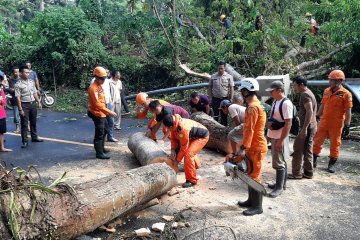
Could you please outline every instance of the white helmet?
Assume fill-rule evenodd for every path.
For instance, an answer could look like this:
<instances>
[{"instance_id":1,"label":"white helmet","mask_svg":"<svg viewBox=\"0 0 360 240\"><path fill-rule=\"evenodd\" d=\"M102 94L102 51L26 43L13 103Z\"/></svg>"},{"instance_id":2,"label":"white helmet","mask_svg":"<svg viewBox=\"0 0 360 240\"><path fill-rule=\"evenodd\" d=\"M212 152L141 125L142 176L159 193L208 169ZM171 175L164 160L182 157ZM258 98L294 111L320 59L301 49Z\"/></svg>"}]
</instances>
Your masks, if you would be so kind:
<instances>
[{"instance_id":1,"label":"white helmet","mask_svg":"<svg viewBox=\"0 0 360 240\"><path fill-rule=\"evenodd\" d=\"M259 91L259 84L257 80L253 78L246 78L242 79L240 83L239 90L242 90L244 88L248 90L249 91Z\"/></svg>"}]
</instances>

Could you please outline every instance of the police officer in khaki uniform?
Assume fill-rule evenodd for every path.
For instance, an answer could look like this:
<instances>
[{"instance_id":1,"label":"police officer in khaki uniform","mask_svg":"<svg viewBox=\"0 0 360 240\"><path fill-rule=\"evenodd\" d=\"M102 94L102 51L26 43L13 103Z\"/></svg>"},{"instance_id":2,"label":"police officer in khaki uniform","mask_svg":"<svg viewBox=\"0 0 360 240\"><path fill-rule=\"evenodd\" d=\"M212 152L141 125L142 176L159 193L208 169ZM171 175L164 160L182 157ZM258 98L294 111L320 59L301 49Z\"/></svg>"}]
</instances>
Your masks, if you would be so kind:
<instances>
[{"instance_id":1,"label":"police officer in khaki uniform","mask_svg":"<svg viewBox=\"0 0 360 240\"><path fill-rule=\"evenodd\" d=\"M221 118L220 123L227 127L227 116L223 112L219 111L220 104L222 100L227 99L231 101L233 97L234 93L234 84L233 77L225 71L225 63L221 61L218 65L218 72L212 75L209 82L208 95L212 102L212 106L215 120L219 121L219 113Z\"/></svg>"},{"instance_id":2,"label":"police officer in khaki uniform","mask_svg":"<svg viewBox=\"0 0 360 240\"><path fill-rule=\"evenodd\" d=\"M30 80L29 77L30 73L30 69L26 66L21 66L19 70L20 70L20 78L15 85L15 95L17 99L21 123L22 148L26 148L28 145L28 141L27 137L28 133L28 123L30 120L30 129L32 142L43 142L43 140L38 138L37 131L36 120L37 122L37 109L36 102L38 103L40 110L42 107L41 102L39 98L35 84L35 82Z\"/></svg>"}]
</instances>

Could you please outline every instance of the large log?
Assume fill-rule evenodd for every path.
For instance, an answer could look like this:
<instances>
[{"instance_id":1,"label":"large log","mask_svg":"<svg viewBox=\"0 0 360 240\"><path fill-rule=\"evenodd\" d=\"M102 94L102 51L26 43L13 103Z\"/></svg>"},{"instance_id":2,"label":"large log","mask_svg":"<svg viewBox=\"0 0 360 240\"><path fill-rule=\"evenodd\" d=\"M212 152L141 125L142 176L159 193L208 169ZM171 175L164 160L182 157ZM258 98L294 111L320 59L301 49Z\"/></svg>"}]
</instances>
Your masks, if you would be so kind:
<instances>
[{"instance_id":1,"label":"large log","mask_svg":"<svg viewBox=\"0 0 360 240\"><path fill-rule=\"evenodd\" d=\"M165 193L173 187L176 183L176 176L174 171L165 164L153 164L121 173L117 173L107 177L73 186L76 192L75 193L62 187L57 189L62 194L49 194L36 190L31 200L25 191L17 192L16 202L20 212L15 214L17 221L20 225L19 232L19 236L24 239L71 239L94 230L113 219L125 213L139 205L147 202L156 197ZM4 194L0 196L1 217L0 224L0 239L7 239L11 232L8 223L11 218L9 208L11 200L9 194ZM30 220L33 201L37 202L36 208L31 221Z\"/></svg>"},{"instance_id":2,"label":"large log","mask_svg":"<svg viewBox=\"0 0 360 240\"><path fill-rule=\"evenodd\" d=\"M227 136L231 129L230 127L226 127L222 125L216 121L210 116L202 112L196 112L191 115L191 119L196 121L202 124L208 129L210 134L209 139L209 140L206 145L207 148L219 150L226 153L229 153L230 151L228 148L228 141Z\"/></svg>"},{"instance_id":3,"label":"large log","mask_svg":"<svg viewBox=\"0 0 360 240\"><path fill-rule=\"evenodd\" d=\"M128 147L133 154L140 163L143 166L155 163L165 163L178 172L178 165L174 162L170 160L167 153L162 149L158 143L151 139L145 136L143 132L138 132L133 134L129 138L128 143Z\"/></svg>"}]
</instances>

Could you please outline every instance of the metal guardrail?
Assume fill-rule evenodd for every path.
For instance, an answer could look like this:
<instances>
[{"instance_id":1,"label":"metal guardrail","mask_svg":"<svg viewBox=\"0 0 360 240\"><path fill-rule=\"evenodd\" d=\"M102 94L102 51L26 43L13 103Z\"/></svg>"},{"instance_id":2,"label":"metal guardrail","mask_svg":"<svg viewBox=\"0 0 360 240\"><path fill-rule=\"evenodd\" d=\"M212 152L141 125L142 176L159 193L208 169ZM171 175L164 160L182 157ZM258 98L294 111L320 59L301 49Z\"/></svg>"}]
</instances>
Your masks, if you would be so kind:
<instances>
[{"instance_id":1,"label":"metal guardrail","mask_svg":"<svg viewBox=\"0 0 360 240\"><path fill-rule=\"evenodd\" d=\"M186 90L194 89L198 89L208 87L208 83L198 83L200 84L195 84L180 86L173 87L162 89L154 90L146 92L149 96L158 94L162 94L178 92ZM351 81L348 81L344 82L344 86L351 91L354 97L360 102L360 79L348 79ZM327 80L309 80L308 83L309 86L327 86L329 85L329 81ZM132 100L136 98L136 94L135 94L124 97L127 100ZM236 81L234 82L235 86L239 86L240 85L240 81Z\"/></svg>"}]
</instances>

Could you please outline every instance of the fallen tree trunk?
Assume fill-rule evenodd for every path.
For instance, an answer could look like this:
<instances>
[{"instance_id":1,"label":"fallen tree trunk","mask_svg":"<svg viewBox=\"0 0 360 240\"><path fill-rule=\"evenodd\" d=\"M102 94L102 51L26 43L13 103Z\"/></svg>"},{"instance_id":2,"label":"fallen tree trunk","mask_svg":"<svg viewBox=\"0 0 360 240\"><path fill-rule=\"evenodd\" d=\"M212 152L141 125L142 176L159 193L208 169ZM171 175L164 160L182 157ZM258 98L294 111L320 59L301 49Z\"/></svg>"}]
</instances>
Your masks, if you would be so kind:
<instances>
[{"instance_id":1,"label":"fallen tree trunk","mask_svg":"<svg viewBox=\"0 0 360 240\"><path fill-rule=\"evenodd\" d=\"M57 187L57 191L61 194L50 194L37 190L34 191L33 198L29 198L29 194L24 190L15 193L15 201L18 211L9 208L12 201L10 194L6 194L0 195L1 216L0 225L0 233L1 239L6 239L10 235L25 239L71 239L94 230L113 219L150 200L165 193L173 187L176 183L176 176L174 171L165 164L154 164L147 166L135 169L122 173L118 173L96 180L80 184L74 186L75 193L63 187ZM19 227L17 233L11 232L9 222L14 222L14 218ZM37 204L34 212L32 212L32 207L34 202Z\"/></svg>"},{"instance_id":2,"label":"fallen tree trunk","mask_svg":"<svg viewBox=\"0 0 360 240\"><path fill-rule=\"evenodd\" d=\"M226 127L222 125L216 121L210 116L202 112L196 112L191 115L191 119L196 121L202 124L208 129L210 134L209 139L209 140L206 145L207 148L219 150L225 153L229 153L231 149L228 149L228 141L227 136L231 129L230 127Z\"/></svg>"},{"instance_id":3,"label":"fallen tree trunk","mask_svg":"<svg viewBox=\"0 0 360 240\"><path fill-rule=\"evenodd\" d=\"M132 134L129 138L128 143L128 147L142 166L144 166L155 163L165 163L178 172L178 165L174 162L170 160L167 153L160 147L158 143L151 139L145 136L143 132L139 132Z\"/></svg>"},{"instance_id":4,"label":"fallen tree trunk","mask_svg":"<svg viewBox=\"0 0 360 240\"><path fill-rule=\"evenodd\" d=\"M316 67L322 65L330 61L334 55L335 55L339 52L351 46L352 44L353 43L348 43L328 54L322 58L310 61L304 62L294 67L296 73L297 72L304 71L306 68L313 67L311 68Z\"/></svg>"},{"instance_id":5,"label":"fallen tree trunk","mask_svg":"<svg viewBox=\"0 0 360 240\"><path fill-rule=\"evenodd\" d=\"M215 51L217 49L212 45L210 44L201 32L198 27L194 24L192 24L192 26L196 32L200 39L202 39L205 43L211 50Z\"/></svg>"},{"instance_id":6,"label":"fallen tree trunk","mask_svg":"<svg viewBox=\"0 0 360 240\"><path fill-rule=\"evenodd\" d=\"M209 80L211 77L211 75L207 73L201 73L195 72L189 68L186 64L179 64L179 67L183 69L186 73L192 76L202 78L206 80ZM242 79L245 78L245 77L238 73L230 64L226 64L225 67L226 72L233 76L234 80L237 81Z\"/></svg>"}]
</instances>

